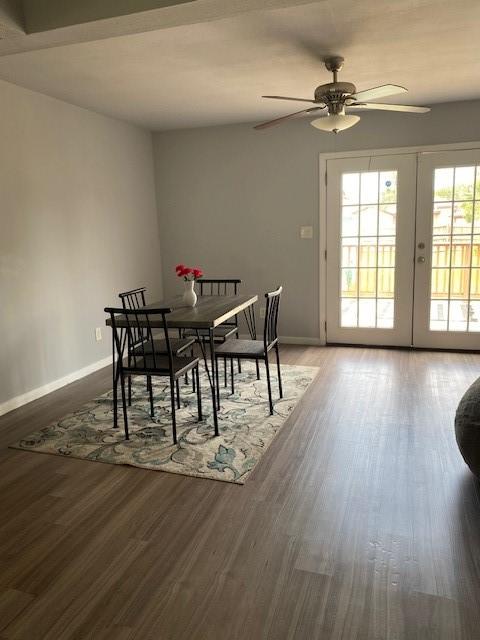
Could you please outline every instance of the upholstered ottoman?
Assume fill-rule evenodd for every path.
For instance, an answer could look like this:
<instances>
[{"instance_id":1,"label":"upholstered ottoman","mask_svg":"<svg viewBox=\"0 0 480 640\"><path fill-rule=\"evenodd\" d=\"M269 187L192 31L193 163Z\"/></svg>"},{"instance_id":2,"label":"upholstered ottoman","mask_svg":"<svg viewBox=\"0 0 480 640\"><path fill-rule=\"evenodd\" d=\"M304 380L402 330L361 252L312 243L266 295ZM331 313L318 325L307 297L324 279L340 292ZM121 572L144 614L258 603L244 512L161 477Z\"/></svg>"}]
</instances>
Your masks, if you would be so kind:
<instances>
[{"instance_id":1,"label":"upholstered ottoman","mask_svg":"<svg viewBox=\"0 0 480 640\"><path fill-rule=\"evenodd\" d=\"M462 398L457 409L455 421L455 431L457 443L461 453L466 463L475 475L480 479L480 377L470 386Z\"/></svg>"}]
</instances>

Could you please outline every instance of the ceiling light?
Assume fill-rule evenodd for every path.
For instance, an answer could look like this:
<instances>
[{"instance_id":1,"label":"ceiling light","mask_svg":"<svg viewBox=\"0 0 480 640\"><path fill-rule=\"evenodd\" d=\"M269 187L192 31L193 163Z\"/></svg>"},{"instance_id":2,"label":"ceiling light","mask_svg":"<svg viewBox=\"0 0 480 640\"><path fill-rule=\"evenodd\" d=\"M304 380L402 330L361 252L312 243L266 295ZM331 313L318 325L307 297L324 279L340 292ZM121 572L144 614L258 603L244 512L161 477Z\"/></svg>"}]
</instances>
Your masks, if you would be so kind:
<instances>
[{"instance_id":1,"label":"ceiling light","mask_svg":"<svg viewBox=\"0 0 480 640\"><path fill-rule=\"evenodd\" d=\"M360 118L359 116L347 114L334 114L312 120L311 125L318 129L325 131L337 133L340 131L350 128L359 122Z\"/></svg>"}]
</instances>

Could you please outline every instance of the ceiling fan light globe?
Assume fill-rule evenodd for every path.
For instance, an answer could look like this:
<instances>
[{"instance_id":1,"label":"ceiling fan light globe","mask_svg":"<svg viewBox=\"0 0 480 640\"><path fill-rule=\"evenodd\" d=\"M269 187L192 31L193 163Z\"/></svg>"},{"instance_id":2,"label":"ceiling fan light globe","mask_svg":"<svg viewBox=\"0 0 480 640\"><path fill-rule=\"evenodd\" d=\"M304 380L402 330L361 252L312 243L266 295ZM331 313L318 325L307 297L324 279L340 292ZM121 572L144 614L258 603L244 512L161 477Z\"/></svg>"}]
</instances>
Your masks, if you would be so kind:
<instances>
[{"instance_id":1,"label":"ceiling fan light globe","mask_svg":"<svg viewBox=\"0 0 480 640\"><path fill-rule=\"evenodd\" d=\"M348 114L339 114L335 115L331 115L313 120L310 124L317 129L324 131L337 133L353 126L359 122L360 118L359 116Z\"/></svg>"}]
</instances>

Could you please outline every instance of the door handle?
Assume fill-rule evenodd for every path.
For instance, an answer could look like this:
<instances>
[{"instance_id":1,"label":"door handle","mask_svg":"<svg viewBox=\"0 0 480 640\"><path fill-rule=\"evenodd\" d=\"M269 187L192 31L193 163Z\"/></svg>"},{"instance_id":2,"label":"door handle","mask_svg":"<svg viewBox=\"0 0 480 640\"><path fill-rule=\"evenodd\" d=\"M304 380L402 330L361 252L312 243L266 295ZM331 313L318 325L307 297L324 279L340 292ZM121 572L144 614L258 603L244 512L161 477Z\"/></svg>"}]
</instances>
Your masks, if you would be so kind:
<instances>
[{"instance_id":1,"label":"door handle","mask_svg":"<svg viewBox=\"0 0 480 640\"><path fill-rule=\"evenodd\" d=\"M417 258L417 262L420 263L425 263L425 258L424 256L420 256Z\"/></svg>"}]
</instances>

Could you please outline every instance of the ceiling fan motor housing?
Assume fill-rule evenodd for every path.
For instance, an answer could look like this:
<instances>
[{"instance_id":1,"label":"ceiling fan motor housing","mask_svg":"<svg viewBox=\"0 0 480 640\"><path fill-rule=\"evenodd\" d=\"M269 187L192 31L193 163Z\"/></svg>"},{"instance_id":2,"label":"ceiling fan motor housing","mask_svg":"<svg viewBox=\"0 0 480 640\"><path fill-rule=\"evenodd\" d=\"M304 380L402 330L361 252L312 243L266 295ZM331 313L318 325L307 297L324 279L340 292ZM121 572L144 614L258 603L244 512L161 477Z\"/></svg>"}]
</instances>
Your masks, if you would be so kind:
<instances>
[{"instance_id":1,"label":"ceiling fan motor housing","mask_svg":"<svg viewBox=\"0 0 480 640\"><path fill-rule=\"evenodd\" d=\"M321 85L315 89L315 102L326 104L329 115L342 115L345 113L346 99L357 91L354 84L346 82L335 82Z\"/></svg>"},{"instance_id":2,"label":"ceiling fan motor housing","mask_svg":"<svg viewBox=\"0 0 480 640\"><path fill-rule=\"evenodd\" d=\"M347 82L334 82L321 85L316 88L314 94L316 102L326 102L339 99L356 93L356 87L354 84Z\"/></svg>"}]
</instances>

